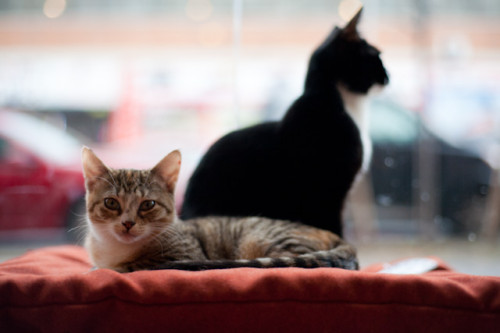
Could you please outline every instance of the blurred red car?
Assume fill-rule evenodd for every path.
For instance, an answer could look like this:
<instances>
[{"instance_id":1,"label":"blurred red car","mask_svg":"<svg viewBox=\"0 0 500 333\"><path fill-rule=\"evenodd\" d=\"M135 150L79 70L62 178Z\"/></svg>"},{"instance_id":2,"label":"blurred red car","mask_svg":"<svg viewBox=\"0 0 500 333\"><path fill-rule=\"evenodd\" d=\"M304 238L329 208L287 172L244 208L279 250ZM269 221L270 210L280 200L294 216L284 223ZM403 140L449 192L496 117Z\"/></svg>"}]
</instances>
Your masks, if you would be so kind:
<instances>
[{"instance_id":1,"label":"blurred red car","mask_svg":"<svg viewBox=\"0 0 500 333\"><path fill-rule=\"evenodd\" d=\"M58 229L73 227L76 221L81 218L80 214L84 195L84 185L80 161L81 145L79 141L64 131L47 123L22 113L4 110L0 110L0 236L9 237L14 232L30 236L36 236L35 229L48 231Z\"/></svg>"}]
</instances>

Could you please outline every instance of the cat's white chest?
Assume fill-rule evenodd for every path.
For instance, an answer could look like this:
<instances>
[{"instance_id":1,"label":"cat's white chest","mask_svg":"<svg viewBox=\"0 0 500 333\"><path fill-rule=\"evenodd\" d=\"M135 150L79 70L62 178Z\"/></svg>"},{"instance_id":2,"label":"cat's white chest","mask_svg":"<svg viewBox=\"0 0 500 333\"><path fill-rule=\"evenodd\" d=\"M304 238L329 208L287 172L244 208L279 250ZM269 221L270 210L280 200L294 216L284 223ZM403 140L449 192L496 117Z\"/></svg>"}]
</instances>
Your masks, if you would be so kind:
<instances>
[{"instance_id":1,"label":"cat's white chest","mask_svg":"<svg viewBox=\"0 0 500 333\"><path fill-rule=\"evenodd\" d=\"M137 251L139 246L135 244L128 244L126 245L115 242L117 241L110 240L103 242L90 235L86 237L85 247L90 257L92 263L99 268L106 268L121 271L121 264L126 261L130 260Z\"/></svg>"},{"instance_id":2,"label":"cat's white chest","mask_svg":"<svg viewBox=\"0 0 500 333\"><path fill-rule=\"evenodd\" d=\"M356 124L360 132L363 149L363 158L361 172L366 172L368 169L370 164L372 153L372 145L369 133L369 124L368 101L368 94L359 94L350 92L346 88L339 84L338 87L340 93L346 110Z\"/></svg>"}]
</instances>

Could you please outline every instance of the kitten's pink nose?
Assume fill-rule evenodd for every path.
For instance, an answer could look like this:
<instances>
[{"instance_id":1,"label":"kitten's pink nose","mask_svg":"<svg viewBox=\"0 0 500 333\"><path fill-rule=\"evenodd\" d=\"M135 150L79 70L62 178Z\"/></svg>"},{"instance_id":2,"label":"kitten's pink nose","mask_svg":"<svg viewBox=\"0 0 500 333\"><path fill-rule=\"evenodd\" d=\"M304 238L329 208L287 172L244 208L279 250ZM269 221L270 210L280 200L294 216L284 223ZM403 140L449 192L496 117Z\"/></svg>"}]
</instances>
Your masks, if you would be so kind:
<instances>
[{"instance_id":1,"label":"kitten's pink nose","mask_svg":"<svg viewBox=\"0 0 500 333\"><path fill-rule=\"evenodd\" d=\"M133 221L124 221L126 222L122 222L122 224L127 230L127 231L131 229L136 223Z\"/></svg>"}]
</instances>

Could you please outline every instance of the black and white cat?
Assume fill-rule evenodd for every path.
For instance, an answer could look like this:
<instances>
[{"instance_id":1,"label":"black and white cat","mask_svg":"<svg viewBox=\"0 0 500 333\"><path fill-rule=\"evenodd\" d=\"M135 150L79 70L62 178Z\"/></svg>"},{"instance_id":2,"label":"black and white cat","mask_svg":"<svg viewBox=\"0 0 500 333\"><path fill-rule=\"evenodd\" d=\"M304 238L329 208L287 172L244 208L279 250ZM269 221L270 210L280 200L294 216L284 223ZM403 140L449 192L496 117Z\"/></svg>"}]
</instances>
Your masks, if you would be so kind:
<instances>
[{"instance_id":1,"label":"black and white cat","mask_svg":"<svg viewBox=\"0 0 500 333\"><path fill-rule=\"evenodd\" d=\"M388 84L388 77L379 55L379 51L360 37L356 28L361 11L343 28L335 28L327 38L313 53L310 60L303 93L291 106L281 121L264 123L227 134L215 143L207 152L189 180L181 213L182 219L213 215L240 216L262 216L270 218L297 221L342 235L342 211L346 196L362 166L367 169L371 153L365 112L366 98L373 87Z\"/></svg>"}]
</instances>

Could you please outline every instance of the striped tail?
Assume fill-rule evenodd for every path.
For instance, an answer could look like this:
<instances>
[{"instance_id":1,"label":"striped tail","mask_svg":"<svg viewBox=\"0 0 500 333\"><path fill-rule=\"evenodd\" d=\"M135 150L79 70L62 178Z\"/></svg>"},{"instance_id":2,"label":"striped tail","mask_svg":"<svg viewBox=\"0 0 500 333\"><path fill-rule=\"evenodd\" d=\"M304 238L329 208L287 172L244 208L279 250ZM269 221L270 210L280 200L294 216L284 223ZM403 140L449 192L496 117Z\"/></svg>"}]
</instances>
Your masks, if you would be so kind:
<instances>
[{"instance_id":1,"label":"striped tail","mask_svg":"<svg viewBox=\"0 0 500 333\"><path fill-rule=\"evenodd\" d=\"M331 267L353 270L359 269L359 265L355 253L351 251L344 252L339 256L338 248L330 250L313 252L293 257L265 258L250 259L222 260L194 261L169 261L149 269L174 269L192 271L196 271L216 269L223 269L247 267L256 268L269 268L292 267L308 268Z\"/></svg>"}]
</instances>

